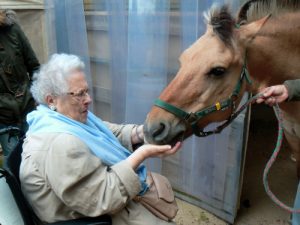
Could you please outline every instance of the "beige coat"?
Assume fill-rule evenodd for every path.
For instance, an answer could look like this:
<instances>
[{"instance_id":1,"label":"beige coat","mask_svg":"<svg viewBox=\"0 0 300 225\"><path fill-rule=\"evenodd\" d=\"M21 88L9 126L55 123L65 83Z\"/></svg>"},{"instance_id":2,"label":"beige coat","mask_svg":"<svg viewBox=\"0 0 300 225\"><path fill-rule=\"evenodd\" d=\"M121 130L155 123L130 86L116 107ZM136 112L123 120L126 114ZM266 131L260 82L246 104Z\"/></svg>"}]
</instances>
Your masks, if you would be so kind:
<instances>
[{"instance_id":1,"label":"beige coat","mask_svg":"<svg viewBox=\"0 0 300 225\"><path fill-rule=\"evenodd\" d=\"M100 159L91 153L86 144L76 137L69 134L59 133L44 133L46 134L30 135L26 137L23 147L22 161L20 171L20 177L23 191L36 213L42 221L51 222L88 216L91 217L106 214L111 214L114 225L168 225L176 223L168 223L156 217L152 214L140 204L132 201L132 198L138 194L140 190L140 184L138 176L132 168L128 165L126 161L122 161L110 167L102 163ZM130 137L131 131L134 125L130 125L122 126L109 124L109 127L123 144L131 150Z\"/></svg>"}]
</instances>

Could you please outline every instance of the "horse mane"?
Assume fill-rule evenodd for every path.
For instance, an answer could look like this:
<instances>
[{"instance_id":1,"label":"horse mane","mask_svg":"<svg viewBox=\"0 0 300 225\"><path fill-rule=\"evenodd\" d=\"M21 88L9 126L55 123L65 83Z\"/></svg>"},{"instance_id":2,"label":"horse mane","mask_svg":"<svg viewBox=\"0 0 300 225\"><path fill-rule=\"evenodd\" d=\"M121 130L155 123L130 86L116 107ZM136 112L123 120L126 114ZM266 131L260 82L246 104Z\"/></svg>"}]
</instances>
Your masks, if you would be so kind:
<instances>
[{"instance_id":1,"label":"horse mane","mask_svg":"<svg viewBox=\"0 0 300 225\"><path fill-rule=\"evenodd\" d=\"M214 5L208 12L204 14L207 23L211 25L213 29L213 31L225 44L230 45L231 45L231 41L233 36L233 30L235 22L235 20L229 10L229 7L226 5L221 6L221 7Z\"/></svg>"},{"instance_id":2,"label":"horse mane","mask_svg":"<svg viewBox=\"0 0 300 225\"><path fill-rule=\"evenodd\" d=\"M279 15L286 12L300 11L300 0L249 0L242 5L238 13L237 19L237 23L240 24L248 23L263 17L269 14L273 14L271 15L274 16Z\"/></svg>"},{"instance_id":3,"label":"horse mane","mask_svg":"<svg viewBox=\"0 0 300 225\"><path fill-rule=\"evenodd\" d=\"M236 20L232 15L229 9L228 5L219 6L215 5L207 12L204 15L207 24L211 25L215 34L227 45L231 46L232 44L233 30L236 24L242 25L256 20L261 18L270 14L273 16L279 15L285 12L291 12L300 10L300 0L249 0L241 6Z\"/></svg>"}]
</instances>

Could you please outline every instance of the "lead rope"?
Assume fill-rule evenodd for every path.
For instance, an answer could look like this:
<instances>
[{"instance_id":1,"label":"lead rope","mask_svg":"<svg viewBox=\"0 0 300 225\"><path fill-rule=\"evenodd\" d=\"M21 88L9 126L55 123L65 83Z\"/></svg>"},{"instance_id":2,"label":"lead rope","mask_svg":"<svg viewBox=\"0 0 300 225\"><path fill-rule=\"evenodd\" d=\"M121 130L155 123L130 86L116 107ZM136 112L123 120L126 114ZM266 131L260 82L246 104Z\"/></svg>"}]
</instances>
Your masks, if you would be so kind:
<instances>
[{"instance_id":1,"label":"lead rope","mask_svg":"<svg viewBox=\"0 0 300 225\"><path fill-rule=\"evenodd\" d=\"M282 145L283 135L283 117L279 107L277 103L273 107L276 116L278 121L278 133L276 145L274 150L270 158L265 167L263 175L263 182L266 192L271 199L273 201L279 206L284 209L290 213L300 213L300 209L293 208L288 206L279 200L273 193L270 189L269 186L267 179L268 175L269 172L271 167L275 161L277 157Z\"/></svg>"},{"instance_id":2,"label":"lead rope","mask_svg":"<svg viewBox=\"0 0 300 225\"><path fill-rule=\"evenodd\" d=\"M263 182L265 190L267 194L275 204L282 208L290 213L300 213L300 209L296 209L288 206L279 200L273 193L270 189L267 178L271 167L275 161L278 155L282 145L283 135L283 118L282 113L277 103L273 106L273 107L276 117L278 121L278 133L277 138L276 145L271 156L266 165L263 174ZM237 117L245 108L257 99L263 95L260 93L252 97L235 112L232 118L233 119Z\"/></svg>"}]
</instances>

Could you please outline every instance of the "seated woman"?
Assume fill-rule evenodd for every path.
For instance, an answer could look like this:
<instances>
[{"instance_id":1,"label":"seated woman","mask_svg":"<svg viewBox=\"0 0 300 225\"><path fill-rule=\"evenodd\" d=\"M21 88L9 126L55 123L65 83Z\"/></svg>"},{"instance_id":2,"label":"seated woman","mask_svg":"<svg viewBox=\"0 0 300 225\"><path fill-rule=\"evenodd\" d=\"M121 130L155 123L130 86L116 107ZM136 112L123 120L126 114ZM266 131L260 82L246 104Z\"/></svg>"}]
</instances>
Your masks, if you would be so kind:
<instances>
[{"instance_id":1,"label":"seated woman","mask_svg":"<svg viewBox=\"0 0 300 225\"><path fill-rule=\"evenodd\" d=\"M132 124L124 125L105 123L88 110L91 100L89 89L84 72L84 64L77 56L64 54L54 54L49 62L41 67L39 73L35 74L31 90L34 98L39 104L36 110L27 115L27 120L29 128L24 141L22 160L20 170L20 178L23 191L39 218L45 222L61 221L83 217L93 217L105 214L110 214L114 225L133 224L140 225L159 224L174 224L174 222L167 222L155 216L138 202L134 201L133 197L145 194L149 189L146 182L147 174L146 168L141 162L150 157L161 157L175 154L182 143L178 143L174 146L164 145L160 146L145 144L133 151L132 145L139 143L143 137L143 127Z\"/></svg>"}]
</instances>

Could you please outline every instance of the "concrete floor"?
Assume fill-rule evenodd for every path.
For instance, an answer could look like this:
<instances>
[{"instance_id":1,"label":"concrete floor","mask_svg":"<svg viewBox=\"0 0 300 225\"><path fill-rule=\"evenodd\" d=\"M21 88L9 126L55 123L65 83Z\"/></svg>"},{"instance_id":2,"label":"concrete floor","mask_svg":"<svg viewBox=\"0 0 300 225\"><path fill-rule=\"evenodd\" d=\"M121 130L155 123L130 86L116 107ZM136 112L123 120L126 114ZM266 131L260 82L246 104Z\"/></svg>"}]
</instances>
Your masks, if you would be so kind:
<instances>
[{"instance_id":1,"label":"concrete floor","mask_svg":"<svg viewBox=\"0 0 300 225\"><path fill-rule=\"evenodd\" d=\"M277 122L274 116L272 109L266 106L252 106L252 113L247 153L245 166L244 177L240 205L234 225L288 225L290 214L279 207L269 198L264 189L262 178L264 168L272 153L275 146L277 135ZM280 151L279 155L269 174L269 185L273 193L282 201L289 206L293 206L293 202L296 194L297 183L295 163L290 158L290 152L285 142L283 147ZM180 211L175 219L178 225L225 225L228 224L211 214L203 210L179 200Z\"/></svg>"}]
</instances>

